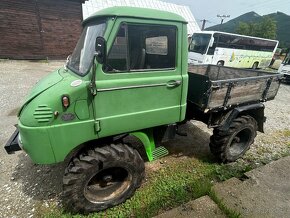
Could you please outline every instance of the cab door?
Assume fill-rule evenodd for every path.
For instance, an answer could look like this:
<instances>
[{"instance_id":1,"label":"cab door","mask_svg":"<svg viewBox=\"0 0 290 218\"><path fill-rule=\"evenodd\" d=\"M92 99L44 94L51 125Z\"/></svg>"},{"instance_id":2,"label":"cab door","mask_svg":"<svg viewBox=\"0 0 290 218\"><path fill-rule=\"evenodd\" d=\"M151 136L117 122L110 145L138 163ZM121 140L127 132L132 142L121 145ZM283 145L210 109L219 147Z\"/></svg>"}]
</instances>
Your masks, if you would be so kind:
<instances>
[{"instance_id":1,"label":"cab door","mask_svg":"<svg viewBox=\"0 0 290 218\"><path fill-rule=\"evenodd\" d=\"M181 73L181 53L181 33L182 25L178 23L157 21L147 21L135 19L118 19L107 42L108 55L106 62L102 65L98 64L96 79L97 94L94 99L94 108L95 118L99 128L99 137L103 137L147 128L176 122L180 121L183 80Z\"/></svg>"}]
</instances>

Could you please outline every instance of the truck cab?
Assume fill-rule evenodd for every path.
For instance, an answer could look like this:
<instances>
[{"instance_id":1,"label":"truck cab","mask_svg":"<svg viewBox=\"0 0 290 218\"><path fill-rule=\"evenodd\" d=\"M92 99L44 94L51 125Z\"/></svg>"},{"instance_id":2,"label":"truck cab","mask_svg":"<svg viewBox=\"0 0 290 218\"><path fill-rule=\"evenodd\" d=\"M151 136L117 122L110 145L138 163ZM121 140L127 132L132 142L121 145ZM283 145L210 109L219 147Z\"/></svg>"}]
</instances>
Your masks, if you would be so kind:
<instances>
[{"instance_id":1,"label":"truck cab","mask_svg":"<svg viewBox=\"0 0 290 218\"><path fill-rule=\"evenodd\" d=\"M41 81L34 88L27 99L19 114L19 121L18 126L20 134L20 140L23 150L29 153L31 157L36 163L47 164L63 161L70 151L88 141L147 128L181 121L185 119L187 84L188 77L187 72L187 43L186 38L187 32L185 20L178 15L166 12L154 13L154 10L124 7L116 7L102 10L83 22L84 29L76 46L65 67L58 70ZM95 43L97 38L102 38L104 43L102 44L105 60L101 63L95 59Z\"/></svg>"}]
</instances>

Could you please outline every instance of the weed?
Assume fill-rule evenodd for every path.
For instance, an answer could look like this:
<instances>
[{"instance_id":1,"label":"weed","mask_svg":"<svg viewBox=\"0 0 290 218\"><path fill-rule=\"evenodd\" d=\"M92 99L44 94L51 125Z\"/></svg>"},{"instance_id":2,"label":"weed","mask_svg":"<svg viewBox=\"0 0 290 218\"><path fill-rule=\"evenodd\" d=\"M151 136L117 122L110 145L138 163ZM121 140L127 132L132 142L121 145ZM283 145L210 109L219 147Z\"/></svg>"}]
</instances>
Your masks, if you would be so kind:
<instances>
[{"instance_id":1,"label":"weed","mask_svg":"<svg viewBox=\"0 0 290 218\"><path fill-rule=\"evenodd\" d=\"M241 217L241 214L225 206L225 205L222 200L217 197L216 193L212 190L208 194L211 198L219 207L229 218L237 218Z\"/></svg>"},{"instance_id":2,"label":"weed","mask_svg":"<svg viewBox=\"0 0 290 218\"><path fill-rule=\"evenodd\" d=\"M146 180L136 192L133 197L122 204L98 213L89 214L89 218L107 217L151 217L187 202L205 195L209 195L226 215L233 218L241 217L239 214L226 207L224 203L216 195L212 190L212 186L217 182L223 181L233 177L243 178L244 173L256 167L261 164L266 164L281 157L290 155L290 149L283 149L277 153L273 153L269 147L262 148L257 153L261 153L260 157L255 159L255 154L248 153L244 158L234 163L228 164L220 164L216 163L208 156L200 159L188 158L182 158L166 157L166 164L161 164L158 170L147 170ZM56 206L48 209L38 209L37 216L52 218L61 217L65 218L72 217L84 217L81 215L71 215L70 213L64 212L62 208ZM283 138L283 144L290 146L289 140L284 141L285 137L290 137L290 129L276 133L278 134L265 138L263 143L268 144L277 139ZM150 165L154 166L155 162L148 164L150 169Z\"/></svg>"},{"instance_id":3,"label":"weed","mask_svg":"<svg viewBox=\"0 0 290 218\"><path fill-rule=\"evenodd\" d=\"M177 162L174 157L171 161L167 161L167 164L162 166L160 170L153 172L148 172L147 180L136 192L133 197L122 204L98 213L94 213L87 216L92 218L105 217L152 217L164 211L180 205L189 201L211 193L211 188L215 181L221 181L236 176L240 177L246 171L250 170L251 167L240 166L236 170L236 166L226 165L221 165L214 163L209 163L189 158L181 159ZM49 218L60 217L71 217L71 215L64 212L59 208L55 208L52 212L44 213L44 216ZM75 215L72 217L82 217L82 215Z\"/></svg>"},{"instance_id":4,"label":"weed","mask_svg":"<svg viewBox=\"0 0 290 218\"><path fill-rule=\"evenodd\" d=\"M290 137L290 130L285 130L281 133L286 137Z\"/></svg>"},{"instance_id":5,"label":"weed","mask_svg":"<svg viewBox=\"0 0 290 218\"><path fill-rule=\"evenodd\" d=\"M245 165L239 165L237 164L231 165L227 164L229 165L218 165L215 167L215 171L216 177L217 177L219 181L224 181L230 178L234 177L241 178L244 174L244 173L249 171L254 168L253 167L253 166L249 164Z\"/></svg>"}]
</instances>

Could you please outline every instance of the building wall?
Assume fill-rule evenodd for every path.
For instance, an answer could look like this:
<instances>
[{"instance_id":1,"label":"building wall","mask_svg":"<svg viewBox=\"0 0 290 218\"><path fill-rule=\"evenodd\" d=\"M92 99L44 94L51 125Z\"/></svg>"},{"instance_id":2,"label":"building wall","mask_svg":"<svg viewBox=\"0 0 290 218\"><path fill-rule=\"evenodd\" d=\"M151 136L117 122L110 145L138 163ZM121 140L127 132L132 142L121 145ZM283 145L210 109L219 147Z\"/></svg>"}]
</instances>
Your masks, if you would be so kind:
<instances>
[{"instance_id":1,"label":"building wall","mask_svg":"<svg viewBox=\"0 0 290 218\"><path fill-rule=\"evenodd\" d=\"M53 59L57 59L64 58L72 52L79 37L81 32L82 10L82 1L78 0L0 0L0 58L23 59L42 59L46 58Z\"/></svg>"}]
</instances>

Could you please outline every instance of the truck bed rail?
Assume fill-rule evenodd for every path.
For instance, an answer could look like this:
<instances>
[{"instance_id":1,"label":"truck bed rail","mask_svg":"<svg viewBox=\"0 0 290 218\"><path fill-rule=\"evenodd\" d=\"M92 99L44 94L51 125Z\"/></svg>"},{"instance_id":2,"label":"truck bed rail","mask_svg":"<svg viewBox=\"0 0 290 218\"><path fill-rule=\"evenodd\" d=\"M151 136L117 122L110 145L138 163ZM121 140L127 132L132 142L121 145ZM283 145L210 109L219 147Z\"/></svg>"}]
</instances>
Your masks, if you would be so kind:
<instances>
[{"instance_id":1,"label":"truck bed rail","mask_svg":"<svg viewBox=\"0 0 290 218\"><path fill-rule=\"evenodd\" d=\"M274 99L278 91L282 78L281 74L255 70L240 69L213 65L189 65L189 77L188 100L189 101L199 107L200 110L205 111L215 111L239 105L243 105L248 103L263 102Z\"/></svg>"}]
</instances>

